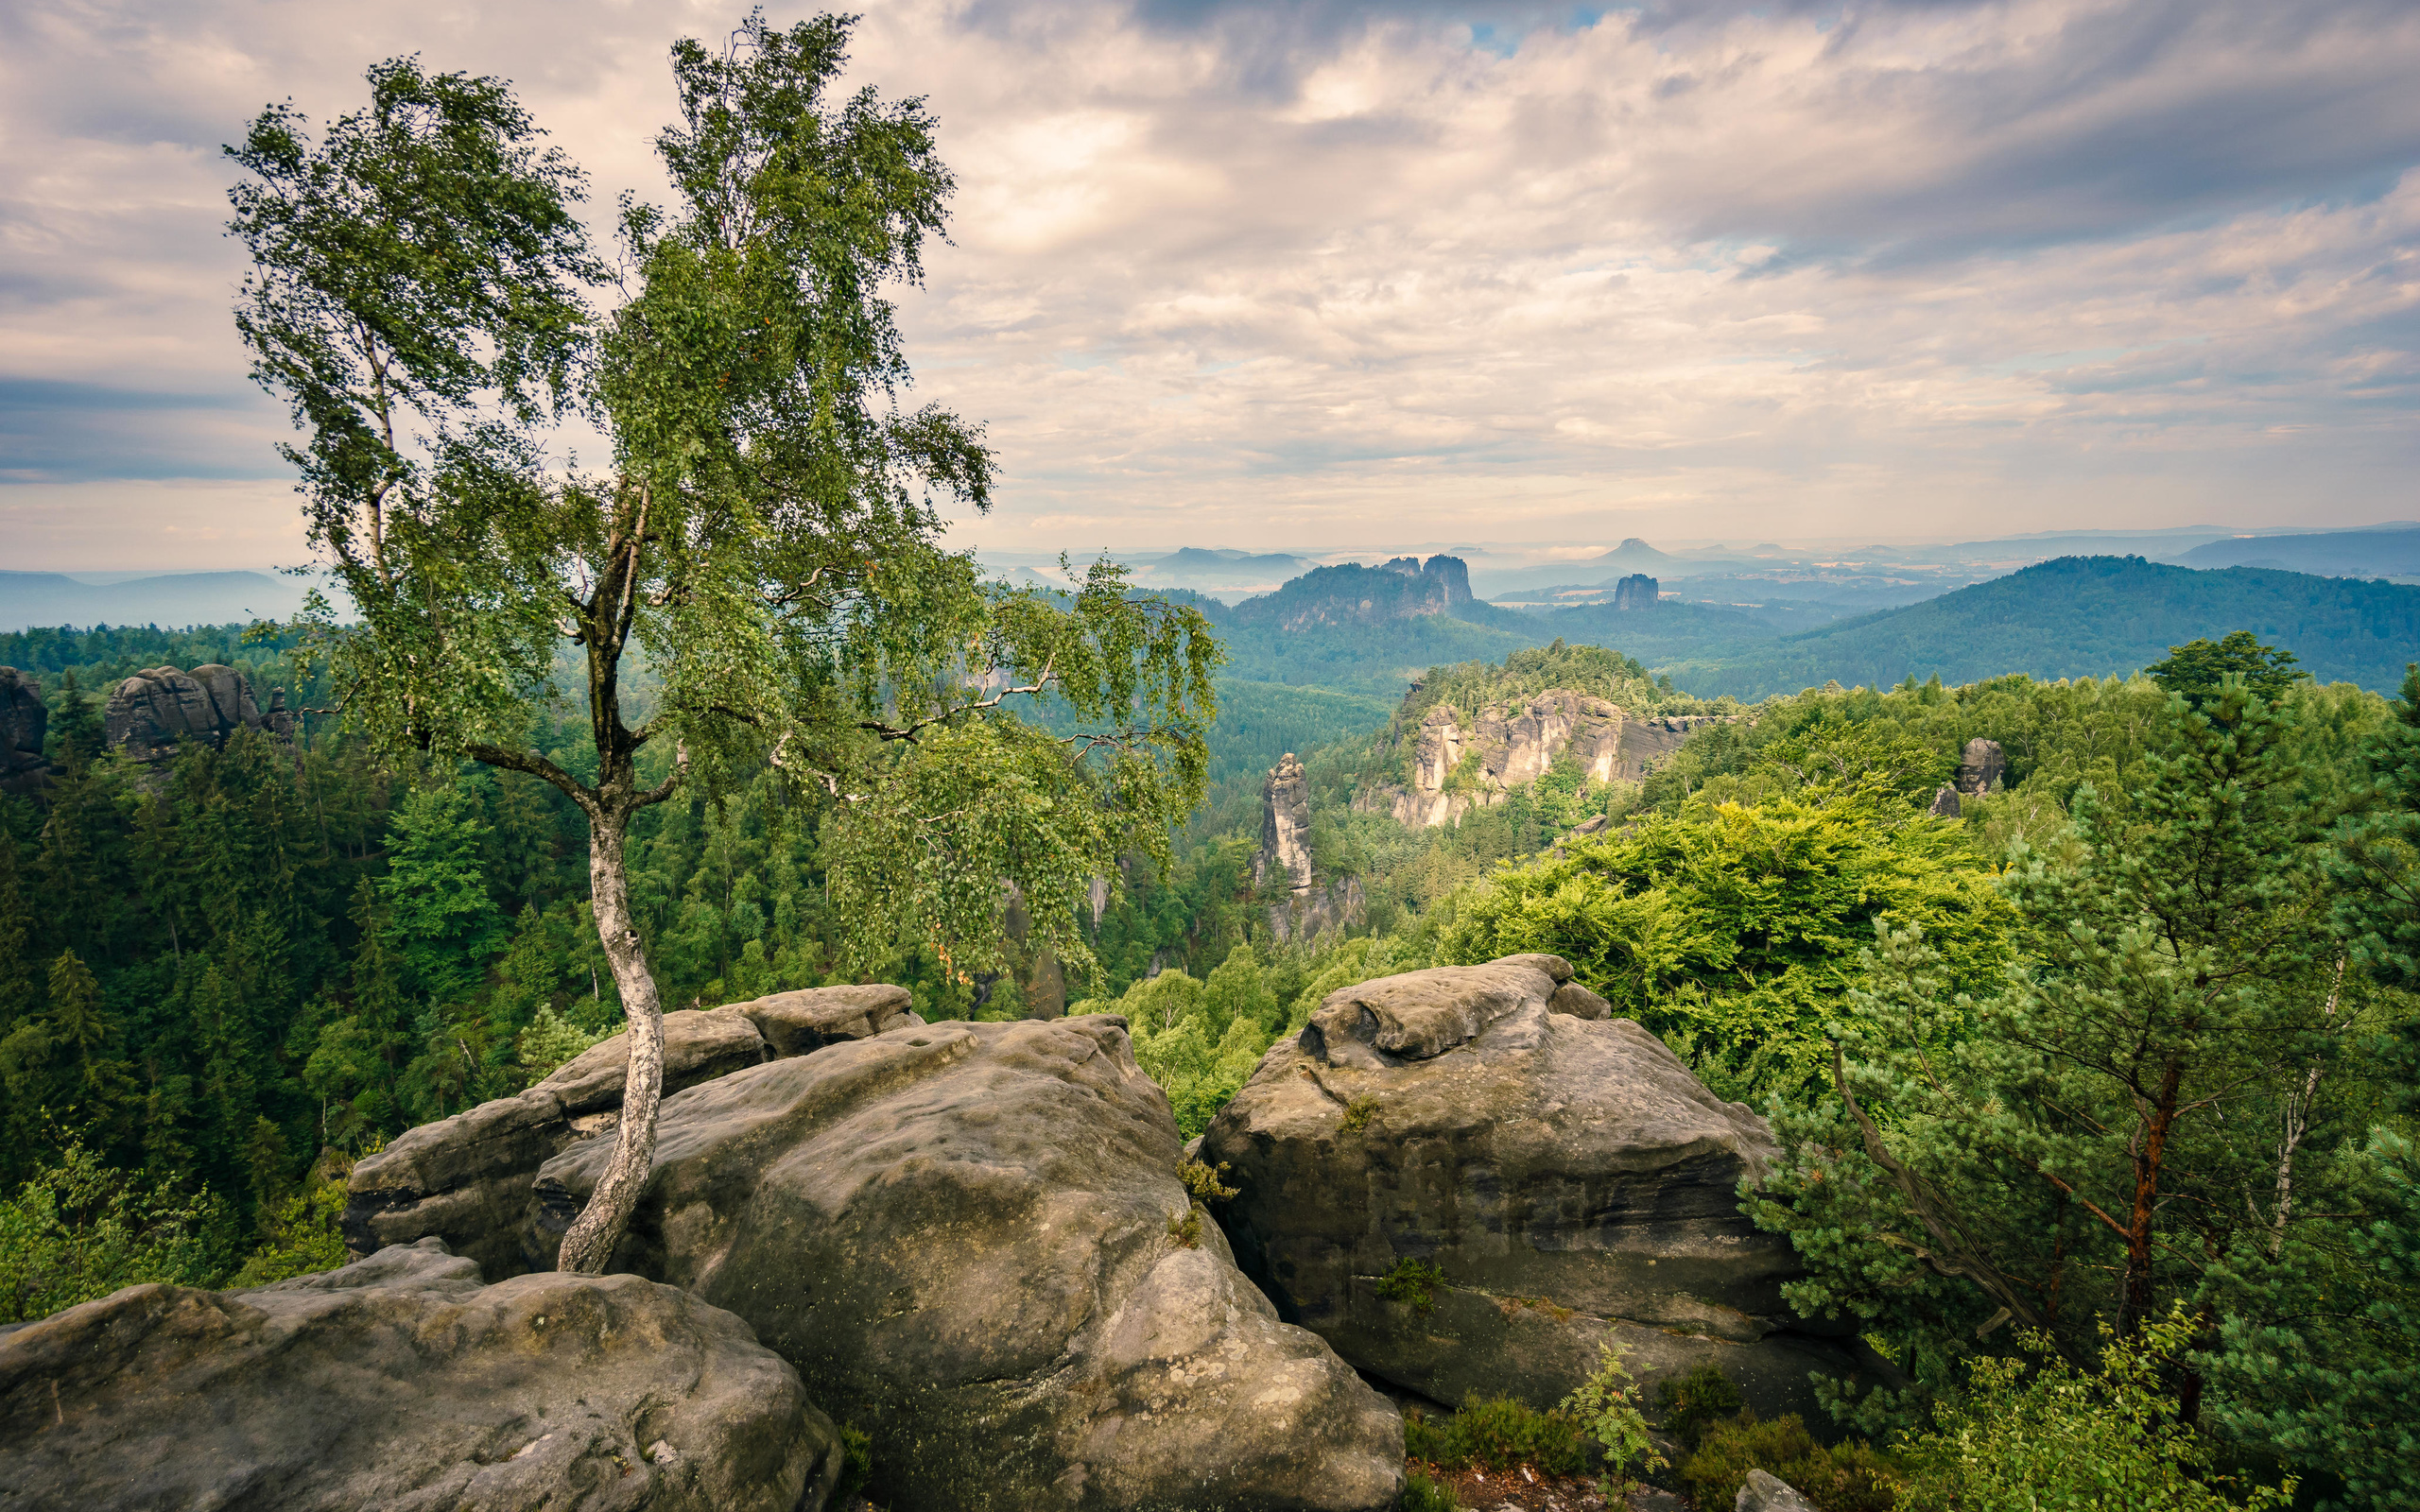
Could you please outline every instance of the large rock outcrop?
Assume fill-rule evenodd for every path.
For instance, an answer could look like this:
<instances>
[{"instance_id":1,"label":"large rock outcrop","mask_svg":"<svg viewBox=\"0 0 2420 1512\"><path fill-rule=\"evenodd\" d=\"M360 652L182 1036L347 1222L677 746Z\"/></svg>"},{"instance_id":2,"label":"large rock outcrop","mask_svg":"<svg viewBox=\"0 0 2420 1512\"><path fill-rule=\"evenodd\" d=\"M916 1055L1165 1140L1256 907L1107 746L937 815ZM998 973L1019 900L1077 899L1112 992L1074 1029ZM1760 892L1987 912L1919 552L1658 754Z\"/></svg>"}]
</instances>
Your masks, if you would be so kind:
<instances>
[{"instance_id":1,"label":"large rock outcrop","mask_svg":"<svg viewBox=\"0 0 2420 1512\"><path fill-rule=\"evenodd\" d=\"M531 1512L576 1508L585 1512L811 1512L823 1506L840 1469L839 1437L787 1363L757 1343L743 1321L676 1289L632 1276L530 1275L485 1286L475 1265L432 1242L387 1249L337 1270L245 1292L220 1293L156 1284L136 1286L0 1334L0 1406L10 1427L0 1458L0 1506L69 1512L172 1512L233 1506L265 1512Z\"/></svg>"},{"instance_id":2,"label":"large rock outcrop","mask_svg":"<svg viewBox=\"0 0 2420 1512\"><path fill-rule=\"evenodd\" d=\"M1615 585L1613 606L1617 612L1652 609L1660 598L1660 584L1657 578L1644 574L1633 574L1617 580Z\"/></svg>"},{"instance_id":3,"label":"large rock outcrop","mask_svg":"<svg viewBox=\"0 0 2420 1512\"><path fill-rule=\"evenodd\" d=\"M0 666L0 791L26 792L40 786L49 770L43 752L47 725L47 711L37 677L8 666Z\"/></svg>"},{"instance_id":4,"label":"large rock outcrop","mask_svg":"<svg viewBox=\"0 0 2420 1512\"><path fill-rule=\"evenodd\" d=\"M1265 779L1263 837L1253 862L1253 880L1270 937L1278 943L1313 937L1323 931L1362 921L1366 911L1366 893L1358 877L1348 877L1319 885L1309 841L1311 823L1308 781L1296 755L1288 751Z\"/></svg>"},{"instance_id":5,"label":"large rock outcrop","mask_svg":"<svg viewBox=\"0 0 2420 1512\"><path fill-rule=\"evenodd\" d=\"M1355 1366L1442 1402L1499 1391L1548 1408L1596 1366L1599 1341L1616 1337L1631 1347L1629 1366L1645 1382L1713 1359L1759 1412L1813 1411L1807 1370L1853 1373L1857 1363L1841 1342L1809 1334L1780 1294L1799 1269L1787 1238L1758 1231L1739 1211L1738 1183L1763 1173L1777 1151L1766 1125L1743 1106L1715 1099L1660 1041L1575 983L1560 957L1530 955L1385 978L1330 994L1297 1039L1279 1042L1205 1134L1201 1160L1228 1163L1240 1194L1219 1210L1243 1264L1279 1302L1283 1314L1321 1333Z\"/></svg>"},{"instance_id":6,"label":"large rock outcrop","mask_svg":"<svg viewBox=\"0 0 2420 1512\"><path fill-rule=\"evenodd\" d=\"M1289 632L1332 626L1368 624L1451 611L1473 601L1466 564L1460 558L1436 555L1424 564L1404 557L1377 568L1350 563L1318 568L1284 584L1278 591L1243 601L1231 611L1234 624L1272 627Z\"/></svg>"},{"instance_id":7,"label":"large rock outcrop","mask_svg":"<svg viewBox=\"0 0 2420 1512\"><path fill-rule=\"evenodd\" d=\"M1469 718L1450 702L1433 705L1409 741L1409 782L1357 795L1357 806L1389 813L1409 828L1432 827L1452 822L1471 808L1492 804L1512 789L1534 781L1564 754L1579 762L1592 782L1615 776L1625 714L1616 705L1594 696L1559 689L1484 708Z\"/></svg>"},{"instance_id":8,"label":"large rock outcrop","mask_svg":"<svg viewBox=\"0 0 2420 1512\"><path fill-rule=\"evenodd\" d=\"M626 1032L593 1046L524 1092L409 1130L352 1170L344 1228L349 1250L356 1256L432 1235L496 1278L551 1266L553 1259L525 1250L523 1233L534 1198L532 1183L543 1163L574 1143L610 1133L618 1115L629 1059ZM707 1010L680 1010L665 1015L665 1087L669 1093L770 1059L801 1056L830 1044L915 1023L907 989L875 984L804 989Z\"/></svg>"},{"instance_id":9,"label":"large rock outcrop","mask_svg":"<svg viewBox=\"0 0 2420 1512\"><path fill-rule=\"evenodd\" d=\"M1400 1418L1314 1334L1283 1324L1177 1180L1180 1141L1164 1094L1135 1065L1122 1019L1093 1016L1046 1022L936 1023L747 1069L666 1099L651 1178L612 1266L663 1280L739 1314L800 1369L814 1400L872 1435L876 1501L898 1509L1173 1508L1378 1508L1393 1506L1403 1477ZM605 1166L602 1143L567 1148L541 1172L543 1242L556 1242Z\"/></svg>"},{"instance_id":10,"label":"large rock outcrop","mask_svg":"<svg viewBox=\"0 0 2420 1512\"><path fill-rule=\"evenodd\" d=\"M170 759L181 742L196 742L220 747L238 728L263 730L282 740L291 740L294 723L284 704L284 689L273 690L268 712L259 709L248 678L234 668L212 662L186 672L168 666L147 669L118 681L110 694L103 721L109 746L137 762L157 763Z\"/></svg>"}]
</instances>

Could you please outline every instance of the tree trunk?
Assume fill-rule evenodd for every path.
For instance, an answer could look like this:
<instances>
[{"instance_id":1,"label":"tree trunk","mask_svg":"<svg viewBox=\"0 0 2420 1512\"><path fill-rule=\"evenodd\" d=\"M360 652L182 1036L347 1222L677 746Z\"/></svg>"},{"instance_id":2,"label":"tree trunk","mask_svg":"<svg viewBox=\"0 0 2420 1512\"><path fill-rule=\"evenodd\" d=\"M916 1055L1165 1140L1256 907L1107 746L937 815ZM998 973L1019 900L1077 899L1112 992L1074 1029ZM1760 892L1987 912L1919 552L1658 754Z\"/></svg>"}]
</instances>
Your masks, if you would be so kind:
<instances>
[{"instance_id":1,"label":"tree trunk","mask_svg":"<svg viewBox=\"0 0 2420 1512\"><path fill-rule=\"evenodd\" d=\"M2167 1144L2174 1122L2182 1074L2182 1062L2172 1060L2166 1066L2161 1086L2150 1110L2144 1143L2135 1159L2135 1191L2128 1227L2124 1296L2119 1323L2120 1334L2131 1334L2148 1319L2152 1306L2153 1230Z\"/></svg>"},{"instance_id":2,"label":"tree trunk","mask_svg":"<svg viewBox=\"0 0 2420 1512\"><path fill-rule=\"evenodd\" d=\"M629 1057L624 1094L612 1160L582 1211L565 1233L556 1265L560 1272L602 1274L650 1175L663 1082L664 1035L658 994L630 915L624 849L629 812L593 817L591 865L593 915L609 965L616 979L629 1027Z\"/></svg>"}]
</instances>

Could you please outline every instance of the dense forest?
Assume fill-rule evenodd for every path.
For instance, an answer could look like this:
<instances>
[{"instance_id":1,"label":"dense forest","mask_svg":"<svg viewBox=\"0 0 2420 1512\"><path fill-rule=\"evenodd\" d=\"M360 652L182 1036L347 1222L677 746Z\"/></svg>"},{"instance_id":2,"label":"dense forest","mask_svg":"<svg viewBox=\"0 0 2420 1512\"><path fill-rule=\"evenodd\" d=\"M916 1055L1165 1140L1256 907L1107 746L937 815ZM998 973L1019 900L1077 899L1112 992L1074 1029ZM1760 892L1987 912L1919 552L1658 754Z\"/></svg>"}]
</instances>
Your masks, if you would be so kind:
<instances>
[{"instance_id":1,"label":"dense forest","mask_svg":"<svg viewBox=\"0 0 2420 1512\"><path fill-rule=\"evenodd\" d=\"M2420 1381L2420 673L2393 703L2241 635L2184 646L2141 677L1813 689L1750 706L1697 699L1622 654L1565 644L1432 669L1403 700L1235 680L1213 735L1216 781L1167 868L1137 861L1085 924L1100 972L1066 983L1071 1011L1118 1010L1187 1135L1201 1131L1270 1046L1336 988L1403 970L1546 950L1679 1053L1714 1091L1769 1113L1787 1152L1755 1211L1801 1251L1800 1308L1842 1320L1899 1368L1899 1386L1832 1400L1842 1427L1881 1444L1990 1400L1975 1360L2093 1362L2110 1327L2143 1344L2137 1388L2196 1426L2195 1475L2301 1476L2304 1504L2407 1508L2420 1493L2407 1400ZM147 664L239 659L264 683L286 674L276 646L210 630L12 636L0 657L40 670L51 710L49 786L0 803L0 1075L6 1088L8 1307L25 1317L131 1276L263 1279L336 1262L334 1171L400 1130L520 1087L617 1024L618 1005L584 918L583 827L554 789L509 772L382 765L334 721L311 719L291 747L250 730L147 770L103 747L98 703L110 679ZM647 812L630 845L633 901L670 1007L842 979L817 805L766 782ZM1567 763L1442 827L1411 831L1353 799L1399 774L1404 737L1438 703L1476 706L1552 687L1596 692L1640 713L1727 711L1639 782L1588 782ZM1265 765L1298 746L1307 760L1320 883L1357 883L1355 922L1280 941L1253 882ZM973 983L907 941L880 975L909 987L928 1018L1040 1012L1034 959ZM1937 797L1973 738L2005 752L2003 782L1943 814ZM537 734L553 758L578 770L584 734L569 723Z\"/></svg>"}]
</instances>

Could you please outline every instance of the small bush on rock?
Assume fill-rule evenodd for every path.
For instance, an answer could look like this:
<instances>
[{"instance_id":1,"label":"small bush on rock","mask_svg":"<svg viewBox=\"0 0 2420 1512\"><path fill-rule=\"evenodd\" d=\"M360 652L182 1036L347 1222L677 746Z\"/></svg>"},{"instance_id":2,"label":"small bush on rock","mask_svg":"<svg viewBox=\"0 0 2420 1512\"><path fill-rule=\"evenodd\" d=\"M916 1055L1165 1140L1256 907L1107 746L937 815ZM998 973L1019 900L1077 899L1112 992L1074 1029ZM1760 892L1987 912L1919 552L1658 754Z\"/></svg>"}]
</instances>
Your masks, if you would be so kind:
<instances>
[{"instance_id":1,"label":"small bush on rock","mask_svg":"<svg viewBox=\"0 0 2420 1512\"><path fill-rule=\"evenodd\" d=\"M1627 1483L1634 1464L1642 1471L1665 1469L1668 1462L1653 1449L1645 1418L1638 1406L1638 1394L1634 1382L1620 1360L1626 1347L1610 1338L1600 1345L1600 1367L1559 1403L1559 1412L1572 1418L1599 1445L1608 1475Z\"/></svg>"},{"instance_id":2,"label":"small bush on rock","mask_svg":"<svg viewBox=\"0 0 2420 1512\"><path fill-rule=\"evenodd\" d=\"M1375 1284L1376 1295L1383 1300L1405 1303L1424 1316L1434 1309L1434 1288L1445 1283L1446 1279L1441 1267L1407 1257L1399 1260Z\"/></svg>"},{"instance_id":3,"label":"small bush on rock","mask_svg":"<svg viewBox=\"0 0 2420 1512\"><path fill-rule=\"evenodd\" d=\"M1488 1398L1475 1395L1451 1418L1437 1422L1415 1411L1405 1418L1408 1457L1448 1469L1478 1468L1507 1471L1524 1464L1544 1474L1571 1477L1587 1472L1591 1458L1586 1436L1579 1423L1561 1411L1541 1413L1508 1396Z\"/></svg>"},{"instance_id":4,"label":"small bush on rock","mask_svg":"<svg viewBox=\"0 0 2420 1512\"><path fill-rule=\"evenodd\" d=\"M1238 1194L1240 1188L1224 1185L1220 1179L1230 1169L1229 1162L1221 1161L1214 1168L1205 1162L1196 1160L1188 1160L1180 1164L1178 1176L1195 1201L1204 1203L1228 1200Z\"/></svg>"},{"instance_id":5,"label":"small bush on rock","mask_svg":"<svg viewBox=\"0 0 2420 1512\"><path fill-rule=\"evenodd\" d=\"M1681 1375L1667 1378L1656 1385L1652 1400L1662 1419L1662 1428L1686 1452L1695 1452L1708 1427L1734 1418L1744 1404L1737 1390L1710 1360Z\"/></svg>"},{"instance_id":6,"label":"small bush on rock","mask_svg":"<svg viewBox=\"0 0 2420 1512\"><path fill-rule=\"evenodd\" d=\"M1762 1469L1797 1488L1821 1512L1891 1512L1897 1503L1903 1479L1893 1463L1863 1441L1828 1447L1817 1441L1795 1413L1762 1422L1745 1411L1735 1419L1703 1428L1699 1448L1683 1461L1678 1471L1698 1507L1731 1507L1752 1469Z\"/></svg>"}]
</instances>

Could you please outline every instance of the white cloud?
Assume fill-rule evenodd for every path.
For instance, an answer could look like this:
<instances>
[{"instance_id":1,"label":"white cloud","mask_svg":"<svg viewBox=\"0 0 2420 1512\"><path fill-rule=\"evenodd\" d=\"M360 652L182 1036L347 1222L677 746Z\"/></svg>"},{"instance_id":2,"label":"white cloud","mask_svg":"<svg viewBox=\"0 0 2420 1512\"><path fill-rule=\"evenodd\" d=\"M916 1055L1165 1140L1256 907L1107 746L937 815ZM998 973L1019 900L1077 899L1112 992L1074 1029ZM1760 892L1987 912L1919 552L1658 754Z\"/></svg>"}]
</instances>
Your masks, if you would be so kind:
<instances>
[{"instance_id":1,"label":"white cloud","mask_svg":"<svg viewBox=\"0 0 2420 1512\"><path fill-rule=\"evenodd\" d=\"M2220 521L2342 523L2414 514L2420 380L2420 14L2407 6L2033 0L1810 13L1705 10L1532 28L1510 49L1473 44L1470 18L1410 6L1390 17L1215 6L1176 17L1077 0L1011 7L906 0L872 8L857 36L856 73L890 93L929 94L960 187L953 235L902 307L921 391L987 424L1005 469L1000 507L974 538L1012 549L1193 543L1323 549L1455 537L1596 542L1635 533L1745 539ZM663 49L677 33L718 34L738 12L666 3L553 9L49 3L0 23L0 376L216 396L240 390L242 365L224 309L238 266L217 231L226 169L214 153L265 100L290 93L317 115L343 107L372 58L417 49L430 65L504 74L610 196L656 186L647 143L670 108ZM111 421L147 476L223 467L241 442L265 460L281 417L260 404L176 428ZM65 520L35 548L63 565L116 533Z\"/></svg>"}]
</instances>

